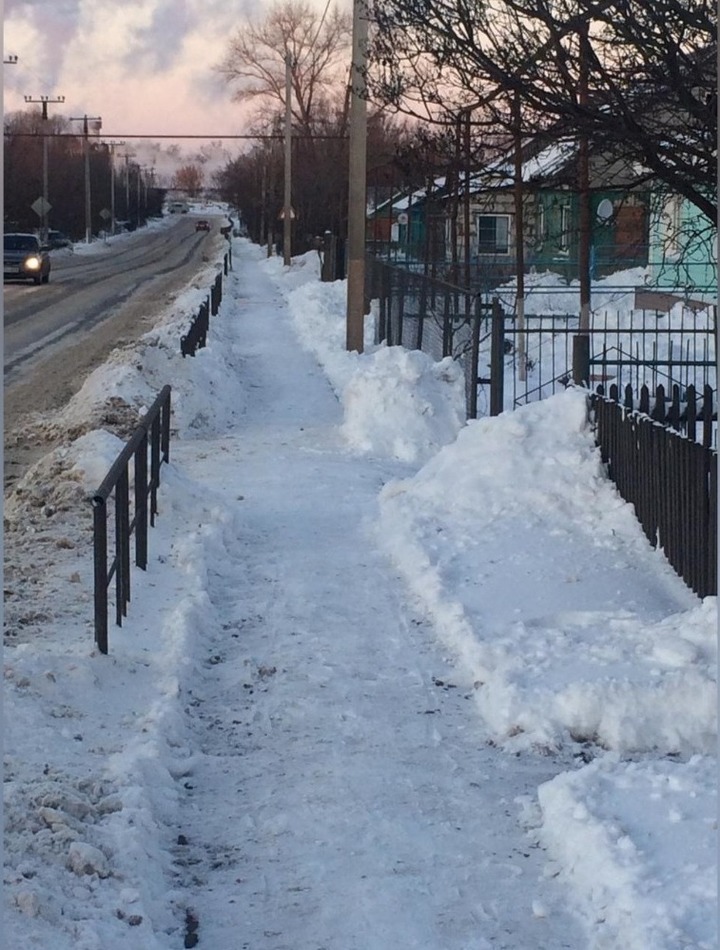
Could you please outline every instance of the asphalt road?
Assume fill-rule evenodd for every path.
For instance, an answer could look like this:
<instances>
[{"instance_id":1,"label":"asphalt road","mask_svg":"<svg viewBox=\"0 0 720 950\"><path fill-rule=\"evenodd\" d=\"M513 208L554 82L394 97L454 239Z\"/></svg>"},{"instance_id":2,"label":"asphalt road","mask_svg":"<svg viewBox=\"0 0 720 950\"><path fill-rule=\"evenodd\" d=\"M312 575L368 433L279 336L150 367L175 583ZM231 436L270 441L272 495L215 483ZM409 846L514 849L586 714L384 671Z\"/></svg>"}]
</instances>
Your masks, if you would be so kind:
<instances>
[{"instance_id":1,"label":"asphalt road","mask_svg":"<svg viewBox=\"0 0 720 950\"><path fill-rule=\"evenodd\" d=\"M53 447L37 422L38 414L62 408L80 388L86 376L118 346L141 335L151 328L158 310L166 306L173 293L182 289L223 240L219 234L219 219L212 220L213 232L195 232L195 216L181 215L166 228L136 233L127 239L96 248L93 254L74 254L68 251L53 252L50 282L46 285L9 281L4 282L4 486L12 484L32 462Z\"/></svg>"}]
</instances>

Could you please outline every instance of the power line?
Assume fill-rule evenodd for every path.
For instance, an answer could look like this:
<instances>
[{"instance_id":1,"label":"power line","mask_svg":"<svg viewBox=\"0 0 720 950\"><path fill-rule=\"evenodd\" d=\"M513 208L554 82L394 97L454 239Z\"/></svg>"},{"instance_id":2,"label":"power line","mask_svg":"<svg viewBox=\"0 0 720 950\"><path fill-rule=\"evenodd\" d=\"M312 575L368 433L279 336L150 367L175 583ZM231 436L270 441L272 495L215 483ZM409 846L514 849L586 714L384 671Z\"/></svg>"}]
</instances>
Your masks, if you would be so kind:
<instances>
[{"instance_id":1,"label":"power line","mask_svg":"<svg viewBox=\"0 0 720 950\"><path fill-rule=\"evenodd\" d=\"M107 137L127 139L164 139L211 140L215 141L230 140L267 140L284 141L284 134L164 134L142 133L131 134L125 133L107 133ZM348 135L330 135L294 134L293 138L297 139L342 141L348 139ZM20 137L35 137L40 133L32 132L13 132L6 127L5 134ZM53 137L78 137L77 133L67 132L53 132Z\"/></svg>"}]
</instances>

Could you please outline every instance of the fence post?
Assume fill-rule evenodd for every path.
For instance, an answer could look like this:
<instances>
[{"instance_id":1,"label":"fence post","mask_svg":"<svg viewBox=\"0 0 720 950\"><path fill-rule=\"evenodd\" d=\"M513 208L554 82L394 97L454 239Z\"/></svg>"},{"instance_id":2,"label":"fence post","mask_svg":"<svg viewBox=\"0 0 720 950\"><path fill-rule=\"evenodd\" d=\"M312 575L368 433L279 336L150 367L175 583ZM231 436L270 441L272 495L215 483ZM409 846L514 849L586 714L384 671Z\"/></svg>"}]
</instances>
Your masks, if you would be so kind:
<instances>
[{"instance_id":1,"label":"fence post","mask_svg":"<svg viewBox=\"0 0 720 950\"><path fill-rule=\"evenodd\" d=\"M703 446L709 448L712 443L713 425L712 427L713 411L713 389L709 384L705 384L703 391L703 405L702 409L703 431Z\"/></svg>"},{"instance_id":2,"label":"fence post","mask_svg":"<svg viewBox=\"0 0 720 950\"><path fill-rule=\"evenodd\" d=\"M97 496L93 498L94 544L94 615L95 641L99 650L103 654L108 654L107 592L108 581L107 560L107 515L106 502L104 498Z\"/></svg>"},{"instance_id":3,"label":"fence post","mask_svg":"<svg viewBox=\"0 0 720 950\"><path fill-rule=\"evenodd\" d=\"M504 312L497 297L492 299L491 332L491 373L490 396L490 416L496 416L502 413L504 408Z\"/></svg>"},{"instance_id":4,"label":"fence post","mask_svg":"<svg viewBox=\"0 0 720 950\"><path fill-rule=\"evenodd\" d=\"M381 343L387 341L387 333L388 319L387 317L390 294L388 288L390 277L386 265L382 264L375 260L372 266L379 271L379 313L377 331L377 343Z\"/></svg>"},{"instance_id":5,"label":"fence post","mask_svg":"<svg viewBox=\"0 0 720 950\"><path fill-rule=\"evenodd\" d=\"M573 352L572 357L573 369L573 381L576 385L589 387L590 367L590 338L589 334L578 334L573 337Z\"/></svg>"},{"instance_id":6,"label":"fence post","mask_svg":"<svg viewBox=\"0 0 720 950\"><path fill-rule=\"evenodd\" d=\"M421 275L420 280L421 287L418 320L417 349L422 350L423 342L424 322L427 311L427 303L428 297L427 288L428 280L427 275Z\"/></svg>"},{"instance_id":7,"label":"fence post","mask_svg":"<svg viewBox=\"0 0 720 950\"><path fill-rule=\"evenodd\" d=\"M151 426L150 459L150 483L151 487L150 494L150 525L154 528L155 521L155 517L158 512L157 503L157 490L159 482L159 476L161 461L161 419L157 415L153 420Z\"/></svg>"},{"instance_id":8,"label":"fence post","mask_svg":"<svg viewBox=\"0 0 720 950\"><path fill-rule=\"evenodd\" d=\"M135 556L135 565L144 571L147 567L148 521L147 490L148 486L147 472L148 468L148 435L146 430L141 440L134 457L135 509L135 531L136 535Z\"/></svg>"},{"instance_id":9,"label":"fence post","mask_svg":"<svg viewBox=\"0 0 720 950\"><path fill-rule=\"evenodd\" d=\"M129 532L129 480L127 467L121 472L116 485L115 494L116 530L116 595L117 599L116 610L117 625L122 626L122 616L127 616L127 605L130 600L130 555Z\"/></svg>"},{"instance_id":10,"label":"fence post","mask_svg":"<svg viewBox=\"0 0 720 950\"><path fill-rule=\"evenodd\" d=\"M405 301L407 281L407 271L401 271L399 275L399 279L398 283L399 287L398 314L398 333L397 337L394 341L395 344L402 346L404 345L404 319Z\"/></svg>"},{"instance_id":11,"label":"fence post","mask_svg":"<svg viewBox=\"0 0 720 950\"><path fill-rule=\"evenodd\" d=\"M479 347L481 312L482 305L479 296L476 295L475 299L474 316L472 328L470 363L470 379L471 383L470 388L467 409L467 418L472 419L477 419L477 392L479 381ZM494 367L491 367L491 382L494 369Z\"/></svg>"},{"instance_id":12,"label":"fence post","mask_svg":"<svg viewBox=\"0 0 720 950\"><path fill-rule=\"evenodd\" d=\"M336 260L337 245L335 235L330 231L325 231L323 241L323 248L324 248L321 272L321 282L332 282L335 280Z\"/></svg>"},{"instance_id":13,"label":"fence post","mask_svg":"<svg viewBox=\"0 0 720 950\"><path fill-rule=\"evenodd\" d=\"M161 412L161 442L162 454L164 462L168 463L170 459L170 432L171 410L171 388L169 384L166 384L161 392L162 399L163 397Z\"/></svg>"},{"instance_id":14,"label":"fence post","mask_svg":"<svg viewBox=\"0 0 720 950\"><path fill-rule=\"evenodd\" d=\"M696 391L694 385L689 384L686 391L687 415L687 428L686 430L688 439L694 442L696 441L696 432L697 408Z\"/></svg>"},{"instance_id":15,"label":"fence post","mask_svg":"<svg viewBox=\"0 0 720 950\"><path fill-rule=\"evenodd\" d=\"M452 324L452 316L451 299L450 295L446 290L443 296L443 349L442 353L443 357L452 356L453 335Z\"/></svg>"}]
</instances>

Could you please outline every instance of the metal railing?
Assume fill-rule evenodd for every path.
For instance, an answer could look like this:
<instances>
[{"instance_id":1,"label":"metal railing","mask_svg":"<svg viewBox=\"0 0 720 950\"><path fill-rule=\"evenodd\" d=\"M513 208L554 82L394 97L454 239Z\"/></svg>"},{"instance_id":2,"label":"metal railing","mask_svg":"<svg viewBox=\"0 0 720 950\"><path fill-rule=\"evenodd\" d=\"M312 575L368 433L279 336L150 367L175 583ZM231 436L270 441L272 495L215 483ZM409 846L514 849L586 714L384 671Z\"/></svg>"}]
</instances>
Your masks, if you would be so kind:
<instances>
[{"instance_id":1,"label":"metal railing","mask_svg":"<svg viewBox=\"0 0 720 950\"><path fill-rule=\"evenodd\" d=\"M135 534L135 565L144 571L147 567L148 523L153 527L157 511L157 490L160 483L160 464L169 460L170 417L171 413L171 387L166 384L111 467L92 499L93 512L94 564L94 615L95 641L101 653L108 653L108 587L115 578L115 614L117 626L121 626L130 601L131 537ZM109 513L114 514L114 555L110 561L108 557ZM133 469L133 489L131 493L130 467L131 461ZM108 505L112 495L115 505ZM148 472L148 450L150 455Z\"/></svg>"},{"instance_id":2,"label":"metal railing","mask_svg":"<svg viewBox=\"0 0 720 950\"><path fill-rule=\"evenodd\" d=\"M596 440L609 475L623 498L634 506L637 517L650 544L662 549L670 564L692 590L701 597L717 594L717 452L695 440L692 426L686 438L657 419L621 404L616 388L609 398L597 393L590 396L596 423ZM708 386L704 398L711 398L711 390ZM711 415L711 410L706 404L704 413Z\"/></svg>"},{"instance_id":3,"label":"metal railing","mask_svg":"<svg viewBox=\"0 0 720 950\"><path fill-rule=\"evenodd\" d=\"M224 255L223 270L217 274L211 287L209 296L200 306L197 313L193 319L187 333L181 336L180 347L182 356L195 356L197 350L205 347L209 330L209 317L218 315L223 293L223 275L227 275L231 266L231 251Z\"/></svg>"}]
</instances>

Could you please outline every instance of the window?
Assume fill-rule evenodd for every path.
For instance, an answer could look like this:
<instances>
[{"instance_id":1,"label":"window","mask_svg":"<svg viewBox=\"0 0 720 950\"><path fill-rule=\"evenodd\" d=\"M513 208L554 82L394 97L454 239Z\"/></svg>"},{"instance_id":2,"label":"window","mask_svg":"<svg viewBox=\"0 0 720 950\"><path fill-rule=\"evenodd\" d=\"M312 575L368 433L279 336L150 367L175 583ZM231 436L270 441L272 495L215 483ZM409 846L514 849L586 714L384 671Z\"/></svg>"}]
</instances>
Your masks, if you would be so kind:
<instances>
[{"instance_id":1,"label":"window","mask_svg":"<svg viewBox=\"0 0 720 950\"><path fill-rule=\"evenodd\" d=\"M662 217L664 255L672 259L678 257L681 251L680 237L682 228L682 213L683 199L678 196L672 196L665 204Z\"/></svg>"},{"instance_id":2,"label":"window","mask_svg":"<svg viewBox=\"0 0 720 950\"><path fill-rule=\"evenodd\" d=\"M510 215L478 215L477 220L478 254L509 254Z\"/></svg>"},{"instance_id":3,"label":"window","mask_svg":"<svg viewBox=\"0 0 720 950\"><path fill-rule=\"evenodd\" d=\"M536 218L536 227L535 244L537 248L542 248L545 240L546 234L545 207L541 202L537 207Z\"/></svg>"},{"instance_id":4,"label":"window","mask_svg":"<svg viewBox=\"0 0 720 950\"><path fill-rule=\"evenodd\" d=\"M558 246L560 251L564 253L568 253L570 246L571 220L571 208L570 204L565 204L560 207L559 233Z\"/></svg>"}]
</instances>

